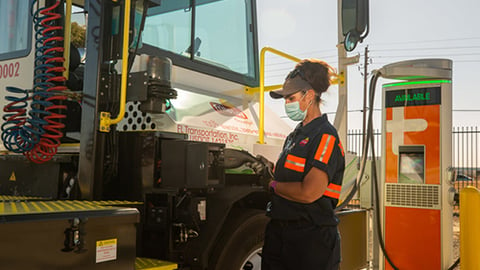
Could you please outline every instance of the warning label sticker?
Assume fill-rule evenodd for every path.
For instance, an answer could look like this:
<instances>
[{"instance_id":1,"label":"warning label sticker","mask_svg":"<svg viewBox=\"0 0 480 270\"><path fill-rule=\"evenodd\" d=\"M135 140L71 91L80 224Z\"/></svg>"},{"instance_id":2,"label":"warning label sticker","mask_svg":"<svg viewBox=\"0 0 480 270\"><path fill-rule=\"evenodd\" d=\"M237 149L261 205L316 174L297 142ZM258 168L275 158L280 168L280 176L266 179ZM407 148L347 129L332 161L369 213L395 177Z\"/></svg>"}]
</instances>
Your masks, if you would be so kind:
<instances>
[{"instance_id":1,"label":"warning label sticker","mask_svg":"<svg viewBox=\"0 0 480 270\"><path fill-rule=\"evenodd\" d=\"M16 176L14 171L12 171L12 173L9 179L9 181L16 181Z\"/></svg>"},{"instance_id":2,"label":"warning label sticker","mask_svg":"<svg viewBox=\"0 0 480 270\"><path fill-rule=\"evenodd\" d=\"M96 263L100 263L102 262L116 260L117 258L117 239L110 239L108 240L96 241Z\"/></svg>"}]
</instances>

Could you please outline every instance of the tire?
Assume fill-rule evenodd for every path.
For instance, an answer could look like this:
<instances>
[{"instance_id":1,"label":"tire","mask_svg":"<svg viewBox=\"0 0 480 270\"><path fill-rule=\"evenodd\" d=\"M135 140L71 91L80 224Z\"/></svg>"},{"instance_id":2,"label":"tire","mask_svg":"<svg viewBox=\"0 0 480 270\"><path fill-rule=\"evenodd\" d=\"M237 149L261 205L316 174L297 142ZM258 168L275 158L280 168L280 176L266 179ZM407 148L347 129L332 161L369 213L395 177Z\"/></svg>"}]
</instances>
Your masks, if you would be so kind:
<instances>
[{"instance_id":1,"label":"tire","mask_svg":"<svg viewBox=\"0 0 480 270\"><path fill-rule=\"evenodd\" d=\"M230 214L228 219L225 224L218 242L215 247L211 260L214 264L208 269L217 270L260 270L261 256L260 258L261 249L263 246L265 227L269 220L265 215L265 211L253 209L234 209Z\"/></svg>"}]
</instances>

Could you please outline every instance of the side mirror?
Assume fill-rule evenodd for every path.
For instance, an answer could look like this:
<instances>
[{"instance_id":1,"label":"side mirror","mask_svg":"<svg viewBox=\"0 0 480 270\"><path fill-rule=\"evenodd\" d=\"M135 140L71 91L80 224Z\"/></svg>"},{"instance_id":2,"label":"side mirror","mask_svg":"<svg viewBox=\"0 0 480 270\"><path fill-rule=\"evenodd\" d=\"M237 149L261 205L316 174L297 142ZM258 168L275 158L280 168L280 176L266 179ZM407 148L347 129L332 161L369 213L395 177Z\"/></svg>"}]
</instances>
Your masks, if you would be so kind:
<instances>
[{"instance_id":1,"label":"side mirror","mask_svg":"<svg viewBox=\"0 0 480 270\"><path fill-rule=\"evenodd\" d=\"M368 35L369 29L369 0L341 0L341 13L342 31L344 38L345 36L344 43L345 50L349 52L354 50L358 42L362 42L364 38Z\"/></svg>"}]
</instances>

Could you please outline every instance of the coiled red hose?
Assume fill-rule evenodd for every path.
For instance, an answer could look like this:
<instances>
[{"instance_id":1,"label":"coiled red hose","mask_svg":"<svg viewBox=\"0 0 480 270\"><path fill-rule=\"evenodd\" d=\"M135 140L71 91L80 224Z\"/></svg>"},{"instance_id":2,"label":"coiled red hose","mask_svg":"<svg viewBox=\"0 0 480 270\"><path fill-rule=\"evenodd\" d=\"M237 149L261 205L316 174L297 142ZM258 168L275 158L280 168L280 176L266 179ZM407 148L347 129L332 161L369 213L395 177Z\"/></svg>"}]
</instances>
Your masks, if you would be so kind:
<instances>
[{"instance_id":1,"label":"coiled red hose","mask_svg":"<svg viewBox=\"0 0 480 270\"><path fill-rule=\"evenodd\" d=\"M39 142L29 151L24 153L30 160L36 163L42 163L52 159L57 152L58 147L61 143L60 140L63 136L62 129L66 126L59 120L67 118L62 112L68 108L64 105L60 105L61 101L67 98L62 92L68 89L65 85L66 79L63 75L65 69L63 66L65 59L58 55L64 52L64 48L57 45L63 41L63 37L57 34L64 28L62 26L56 25L56 21L61 20L61 15L54 11L62 2L59 0L51 6L43 8L40 12L41 18L39 21L39 27L36 28L37 36L39 32L43 38L43 46L37 48L36 61L36 67L40 67L39 72L44 72L47 76L41 76L42 80L36 80L34 87L34 91L38 90L42 93L33 99L44 99L46 105L43 109L45 113L42 113L44 122L42 126L43 131Z\"/></svg>"}]
</instances>

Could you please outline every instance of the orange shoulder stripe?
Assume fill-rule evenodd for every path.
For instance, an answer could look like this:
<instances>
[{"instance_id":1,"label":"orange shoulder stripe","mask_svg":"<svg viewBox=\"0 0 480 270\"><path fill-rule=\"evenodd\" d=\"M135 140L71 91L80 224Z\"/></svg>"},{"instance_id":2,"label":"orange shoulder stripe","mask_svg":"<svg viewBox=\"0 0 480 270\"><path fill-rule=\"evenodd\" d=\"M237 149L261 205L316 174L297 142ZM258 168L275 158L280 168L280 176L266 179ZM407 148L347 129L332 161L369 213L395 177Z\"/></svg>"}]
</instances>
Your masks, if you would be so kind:
<instances>
[{"instance_id":1,"label":"orange shoulder stripe","mask_svg":"<svg viewBox=\"0 0 480 270\"><path fill-rule=\"evenodd\" d=\"M330 158L334 148L336 138L333 136L328 134L324 134L319 145L315 154L314 158L319 161L327 164Z\"/></svg>"}]
</instances>

